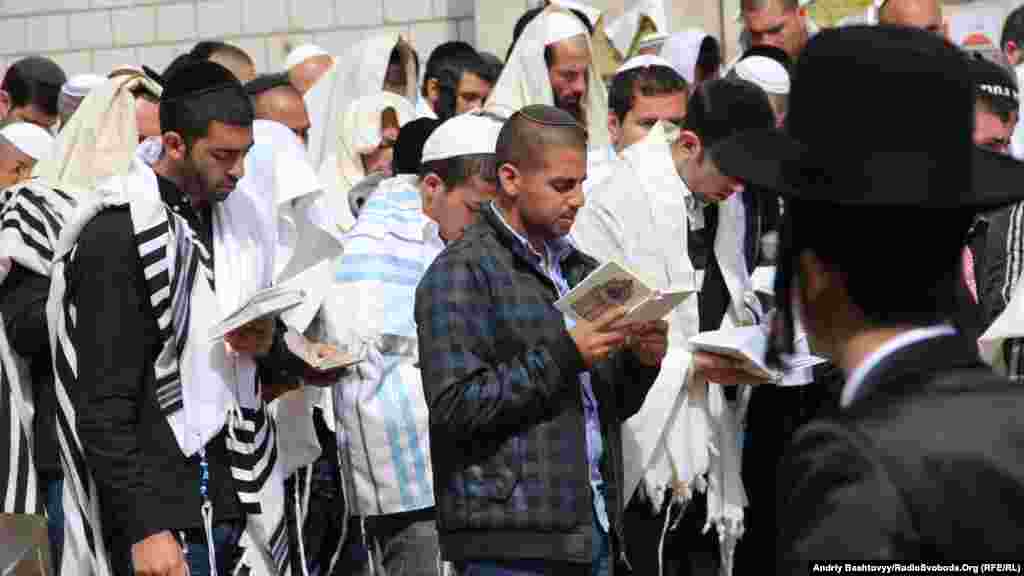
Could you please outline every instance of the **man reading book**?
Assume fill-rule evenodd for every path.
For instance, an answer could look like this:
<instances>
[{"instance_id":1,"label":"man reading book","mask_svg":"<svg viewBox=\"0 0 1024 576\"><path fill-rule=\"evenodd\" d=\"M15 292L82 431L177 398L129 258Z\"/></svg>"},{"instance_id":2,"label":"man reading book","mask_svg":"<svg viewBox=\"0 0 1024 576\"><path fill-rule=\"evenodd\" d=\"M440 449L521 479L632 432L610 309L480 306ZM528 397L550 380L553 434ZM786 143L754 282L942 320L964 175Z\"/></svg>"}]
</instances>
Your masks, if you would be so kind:
<instances>
[{"instance_id":1,"label":"man reading book","mask_svg":"<svg viewBox=\"0 0 1024 576\"><path fill-rule=\"evenodd\" d=\"M565 238L583 201L581 185L586 173L586 133L569 113L549 106L533 105L516 112L503 126L497 142L498 188L496 200L482 207L479 221L433 263L417 289L416 314L424 389L429 409L433 464L442 552L465 574L607 574L621 544L622 475L619 424L638 409L659 371L667 344L667 324L659 322L611 327L626 313L622 307L611 309L596 321L570 322L552 304L597 267L595 260L579 251Z\"/></svg>"},{"instance_id":2,"label":"man reading book","mask_svg":"<svg viewBox=\"0 0 1024 576\"><path fill-rule=\"evenodd\" d=\"M680 561L709 570L720 560L712 538L700 536L706 521L727 526L727 520L743 519L742 491L710 484L711 501L724 500L723 506L708 508L698 486L714 465L738 488L740 484L735 425L725 404L722 385L754 382L750 376L730 367L733 360L705 353L691 354L687 342L705 326L716 330L728 315L733 324L748 324L757 321L746 303L754 300L744 246L747 236L754 237L743 224L749 215L740 196L745 191L743 182L718 169L715 145L731 133L775 125L767 94L752 84L739 80L718 80L702 84L692 96L679 138L667 141L668 125L661 122L644 139L623 151L607 178L593 189L573 228L573 236L581 248L604 260L621 261L665 290L675 285L695 283L695 260L703 260L704 280L700 295L688 299L670 315L670 348L661 373L641 412L625 425L628 490L627 501L640 486L627 512L629 558L639 573L659 573L659 551L666 516L692 500L681 528L668 537L673 544L664 549L680 550L664 573L675 574ZM708 457L712 446L723 455L718 460ZM688 397L676 410L670 410L682 395Z\"/></svg>"}]
</instances>

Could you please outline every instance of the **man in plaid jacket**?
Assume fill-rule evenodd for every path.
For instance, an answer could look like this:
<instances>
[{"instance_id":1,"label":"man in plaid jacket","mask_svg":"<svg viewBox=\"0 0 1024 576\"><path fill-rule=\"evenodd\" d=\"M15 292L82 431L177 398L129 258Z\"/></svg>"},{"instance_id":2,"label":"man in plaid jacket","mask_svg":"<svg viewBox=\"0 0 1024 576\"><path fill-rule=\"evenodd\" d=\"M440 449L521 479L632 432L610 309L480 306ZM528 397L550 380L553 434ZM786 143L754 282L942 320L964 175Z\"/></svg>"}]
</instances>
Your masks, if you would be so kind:
<instances>
[{"instance_id":1,"label":"man in plaid jacket","mask_svg":"<svg viewBox=\"0 0 1024 576\"><path fill-rule=\"evenodd\" d=\"M613 327L625 312L615 308L594 322L567 320L552 304L597 267L596 261L575 249L565 238L583 201L581 183L586 173L585 133L568 114L548 106L529 106L514 115L502 129L497 146L499 189L496 201L483 207L479 221L433 263L417 289L416 308L422 377L429 410L432 456L442 553L466 575L607 574L622 535L617 520L623 508L620 423L638 410L659 371L666 350L667 326L664 322Z\"/></svg>"}]
</instances>

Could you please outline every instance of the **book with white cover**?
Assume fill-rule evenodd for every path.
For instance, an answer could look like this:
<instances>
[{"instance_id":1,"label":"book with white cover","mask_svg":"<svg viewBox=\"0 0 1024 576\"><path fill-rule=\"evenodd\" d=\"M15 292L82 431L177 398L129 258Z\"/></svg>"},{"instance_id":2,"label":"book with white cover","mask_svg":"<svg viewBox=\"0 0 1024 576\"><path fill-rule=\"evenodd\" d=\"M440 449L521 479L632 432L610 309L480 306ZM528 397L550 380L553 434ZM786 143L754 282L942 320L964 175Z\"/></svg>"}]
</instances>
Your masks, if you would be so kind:
<instances>
[{"instance_id":1,"label":"book with white cover","mask_svg":"<svg viewBox=\"0 0 1024 576\"><path fill-rule=\"evenodd\" d=\"M558 310L577 320L595 321L608 310L616 306L621 306L628 310L627 315L617 324L643 323L662 319L697 290L695 276L686 286L676 286L664 292L653 288L636 274L618 262L611 261L602 265L554 304Z\"/></svg>"},{"instance_id":2,"label":"book with white cover","mask_svg":"<svg viewBox=\"0 0 1024 576\"><path fill-rule=\"evenodd\" d=\"M732 358L743 363L742 369L754 375L765 378L766 382L782 381L783 376L794 371L818 365L827 361L823 358L809 354L798 354L785 358L786 370L780 371L768 367L765 362L768 345L768 334L762 326L727 327L719 330L700 333L690 338L688 343L691 350L711 353Z\"/></svg>"},{"instance_id":3,"label":"book with white cover","mask_svg":"<svg viewBox=\"0 0 1024 576\"><path fill-rule=\"evenodd\" d=\"M210 336L213 341L223 338L229 333L256 320L278 316L284 312L302 304L305 297L304 291L277 286L273 286L257 292L250 297L236 310L229 314L222 320L210 329Z\"/></svg>"}]
</instances>

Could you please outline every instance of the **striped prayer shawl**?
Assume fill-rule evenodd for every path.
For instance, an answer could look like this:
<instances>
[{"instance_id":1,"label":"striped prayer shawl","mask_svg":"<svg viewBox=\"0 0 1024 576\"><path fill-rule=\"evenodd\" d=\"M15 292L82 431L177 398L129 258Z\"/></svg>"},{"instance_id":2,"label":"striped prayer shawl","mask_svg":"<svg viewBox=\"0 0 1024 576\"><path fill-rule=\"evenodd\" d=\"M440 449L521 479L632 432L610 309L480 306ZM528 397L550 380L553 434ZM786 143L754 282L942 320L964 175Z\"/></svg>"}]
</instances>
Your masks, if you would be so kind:
<instances>
[{"instance_id":1,"label":"striped prayer shawl","mask_svg":"<svg viewBox=\"0 0 1024 576\"><path fill-rule=\"evenodd\" d=\"M30 381L26 363L12 349L6 333L4 319L0 316L0 431L7 437L0 437L0 513L13 514L42 514L44 506L39 493L33 455L32 431L34 411ZM3 191L0 212L0 256L43 276L49 276L54 247L62 228L64 217L73 210L75 203L73 199L59 191L46 188L35 182Z\"/></svg>"},{"instance_id":2,"label":"striped prayer shawl","mask_svg":"<svg viewBox=\"0 0 1024 576\"><path fill-rule=\"evenodd\" d=\"M65 540L61 574L106 576L112 573L103 538L97 485L87 469L84 449L77 432L77 420L71 392L77 384L77 357L72 336L76 315L73 303L67 296L67 265L74 259L76 238L88 221L105 208L125 203L112 194L80 211L70 232L62 240L54 266L48 310L58 398L58 436L65 475ZM160 351L153 365L157 381L156 399L172 430L185 410L179 361L189 329L192 294L197 273L214 288L211 256L184 219L151 198L133 198L130 205L139 256L144 272L149 299L157 319ZM253 396L258 400L233 407L227 415L227 445L236 492L246 515L246 526L239 543L241 559L232 574L288 575L289 553L283 506L283 483L277 464L276 428L259 398L258 388Z\"/></svg>"},{"instance_id":3,"label":"striped prayer shawl","mask_svg":"<svg viewBox=\"0 0 1024 576\"><path fill-rule=\"evenodd\" d=\"M1008 229L1006 235L1006 258L1005 275L1000 292L1003 303L1007 304L1011 301L1017 285L1024 270L1024 202L1013 205L1010 213ZM1010 379L1018 382L1024 380L1024 340L1015 338L1005 340L1003 353L1006 360L1008 371L1007 375Z\"/></svg>"}]
</instances>

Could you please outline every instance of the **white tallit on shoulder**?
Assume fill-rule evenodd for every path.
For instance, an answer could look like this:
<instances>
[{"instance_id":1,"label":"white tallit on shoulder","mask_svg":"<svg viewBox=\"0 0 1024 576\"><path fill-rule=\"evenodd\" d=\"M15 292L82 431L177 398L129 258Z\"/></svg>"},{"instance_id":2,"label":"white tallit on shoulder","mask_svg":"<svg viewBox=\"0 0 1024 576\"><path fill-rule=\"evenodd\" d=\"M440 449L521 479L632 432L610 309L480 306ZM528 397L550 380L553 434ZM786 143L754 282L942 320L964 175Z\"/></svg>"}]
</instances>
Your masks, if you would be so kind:
<instances>
[{"instance_id":1,"label":"white tallit on shoulder","mask_svg":"<svg viewBox=\"0 0 1024 576\"><path fill-rule=\"evenodd\" d=\"M311 121L309 144L310 159L314 167L318 167L328 156L336 151L338 144L334 139L337 121L351 102L382 90L391 52L403 39L398 33L375 34L355 44L335 59L334 65L319 79L304 97ZM409 61L407 71L409 93L405 95L411 105L416 100L415 64Z\"/></svg>"},{"instance_id":2,"label":"white tallit on shoulder","mask_svg":"<svg viewBox=\"0 0 1024 576\"><path fill-rule=\"evenodd\" d=\"M544 51L549 29L549 20L555 14L576 19L575 15L556 5L551 5L528 24L521 35L488 99L485 107L496 111L506 117L526 106L535 104L554 105L555 101L544 56ZM606 90L601 81L601 77L591 61L589 68L589 83L586 100L581 103L587 117L588 145L592 148L608 145L610 141L607 125L608 106ZM588 47L591 42L587 36Z\"/></svg>"},{"instance_id":3,"label":"white tallit on shoulder","mask_svg":"<svg viewBox=\"0 0 1024 576\"><path fill-rule=\"evenodd\" d=\"M269 286L273 276L271 236L260 206L244 194L234 194L213 210L215 268L211 270L211 258L183 218L173 213L162 201L155 173L139 158L133 158L130 171L101 183L66 229L57 252L48 311L55 367L60 418L59 439L65 471L66 541L62 570L75 574L108 574L110 569L103 541L96 487L85 462L84 451L77 434L75 408L70 399L76 382L77 358L70 334L75 316L73 302L67 299L65 271L83 227L105 208L128 205L141 260L154 262L144 270L149 296L161 334L160 351L154 366L158 383L157 400L185 458L196 453L227 425L232 480L248 522L239 545L244 553L238 569L248 568L252 574L285 574L289 555L283 512L283 480L278 463L275 426L261 400L254 359L229 353L223 343L210 340L209 328L258 289Z\"/></svg>"},{"instance_id":4,"label":"white tallit on shoulder","mask_svg":"<svg viewBox=\"0 0 1024 576\"><path fill-rule=\"evenodd\" d=\"M693 378L692 357L686 342L700 329L697 296L692 296L669 316L669 347L658 377L639 412L623 424L624 494L631 498L642 480L655 509L661 510L666 488L674 488L676 501L686 504L695 490L708 493L708 527L715 526L721 534L738 538L742 533L743 509L747 502L741 479L737 427L720 385ZM610 176L592 190L585 206L580 211L571 235L583 251L601 260L620 260L662 289L687 285L699 289L687 246L689 228L686 201L691 194L676 171L663 127L659 123L644 140L625 150L615 163Z\"/></svg>"}]
</instances>

